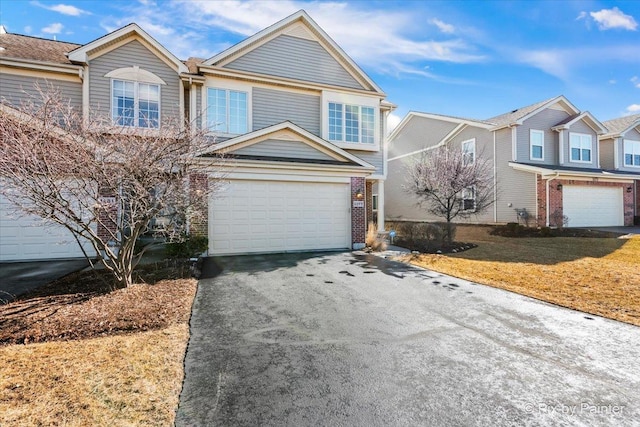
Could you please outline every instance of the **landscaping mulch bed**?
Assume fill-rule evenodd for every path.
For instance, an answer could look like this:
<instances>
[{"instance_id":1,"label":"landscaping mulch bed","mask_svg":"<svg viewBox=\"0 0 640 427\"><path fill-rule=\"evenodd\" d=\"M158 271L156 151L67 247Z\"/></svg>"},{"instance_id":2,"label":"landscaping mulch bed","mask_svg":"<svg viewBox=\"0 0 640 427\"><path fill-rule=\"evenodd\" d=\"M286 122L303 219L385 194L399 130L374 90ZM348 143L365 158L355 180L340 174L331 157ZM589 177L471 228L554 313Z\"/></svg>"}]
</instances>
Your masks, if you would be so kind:
<instances>
[{"instance_id":1,"label":"landscaping mulch bed","mask_svg":"<svg viewBox=\"0 0 640 427\"><path fill-rule=\"evenodd\" d=\"M159 329L178 323L188 322L189 310L195 293L196 281L190 278L189 264L169 261L141 267L136 277L139 283L124 289L116 289L108 271L103 270L74 273L31 292L6 305L0 305L0 345L80 339Z\"/></svg>"}]
</instances>

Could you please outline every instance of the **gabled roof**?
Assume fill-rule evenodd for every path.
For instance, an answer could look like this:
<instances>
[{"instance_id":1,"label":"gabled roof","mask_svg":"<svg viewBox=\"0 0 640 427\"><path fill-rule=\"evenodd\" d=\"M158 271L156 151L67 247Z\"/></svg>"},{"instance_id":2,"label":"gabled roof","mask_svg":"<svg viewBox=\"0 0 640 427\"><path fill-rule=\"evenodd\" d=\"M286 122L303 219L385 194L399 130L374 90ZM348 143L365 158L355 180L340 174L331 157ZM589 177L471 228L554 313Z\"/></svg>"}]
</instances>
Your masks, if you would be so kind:
<instances>
[{"instance_id":1,"label":"gabled roof","mask_svg":"<svg viewBox=\"0 0 640 427\"><path fill-rule=\"evenodd\" d=\"M493 123L481 120L451 116L432 113L410 111L389 135L387 139L391 142L403 128L410 122L413 117L420 117L425 118L445 121L460 124L464 124L479 127L485 129L490 129L494 127Z\"/></svg>"},{"instance_id":2,"label":"gabled roof","mask_svg":"<svg viewBox=\"0 0 640 427\"><path fill-rule=\"evenodd\" d=\"M520 125L528 118L549 107L557 103L561 103L568 110L572 111L572 114L579 114L581 111L568 101L564 96L560 95L528 106L519 108L507 113L487 119L486 121L494 124L498 128L499 128L511 125Z\"/></svg>"},{"instance_id":3,"label":"gabled roof","mask_svg":"<svg viewBox=\"0 0 640 427\"><path fill-rule=\"evenodd\" d=\"M264 43L272 39L277 35L284 33L286 28L297 22L304 24L317 38L321 45L331 52L354 78L377 93L384 94L382 90L331 38L303 9L268 27L248 38L224 51L204 61L202 65L211 66L220 66L245 53L258 47Z\"/></svg>"},{"instance_id":4,"label":"gabled roof","mask_svg":"<svg viewBox=\"0 0 640 427\"><path fill-rule=\"evenodd\" d=\"M67 58L66 54L82 46L78 44L58 41L16 34L0 32L0 59L6 58L47 62L58 64L70 65L73 63Z\"/></svg>"},{"instance_id":5,"label":"gabled roof","mask_svg":"<svg viewBox=\"0 0 640 427\"><path fill-rule=\"evenodd\" d=\"M617 137L622 135L631 129L636 127L640 127L640 114L635 114L614 119L603 122L603 125L607 128L607 132L601 138L605 139L608 138Z\"/></svg>"},{"instance_id":6,"label":"gabled roof","mask_svg":"<svg viewBox=\"0 0 640 427\"><path fill-rule=\"evenodd\" d=\"M571 125L583 119L588 126L589 126L600 135L605 133L608 129L589 112L586 111L579 114L574 115L569 117L552 127L552 130L556 130L569 129Z\"/></svg>"},{"instance_id":7,"label":"gabled roof","mask_svg":"<svg viewBox=\"0 0 640 427\"><path fill-rule=\"evenodd\" d=\"M247 133L214 145L200 153L201 157L210 154L221 153L226 154L231 153L236 149L245 146L247 142L256 141L253 143L258 143L267 136L283 130L291 132L303 140L301 143L307 142L314 145L325 153L336 159L343 159L346 165L357 166L368 169L375 170L375 167L356 156L317 136L289 121L285 121L262 129Z\"/></svg>"},{"instance_id":8,"label":"gabled roof","mask_svg":"<svg viewBox=\"0 0 640 427\"><path fill-rule=\"evenodd\" d=\"M154 48L157 52L165 57L169 62L174 64L179 73L186 73L189 71L186 65L135 23L131 23L106 35L75 49L68 54L69 60L74 62L87 63L89 54L95 51L105 47L111 44L127 38L133 35L137 35Z\"/></svg>"}]
</instances>

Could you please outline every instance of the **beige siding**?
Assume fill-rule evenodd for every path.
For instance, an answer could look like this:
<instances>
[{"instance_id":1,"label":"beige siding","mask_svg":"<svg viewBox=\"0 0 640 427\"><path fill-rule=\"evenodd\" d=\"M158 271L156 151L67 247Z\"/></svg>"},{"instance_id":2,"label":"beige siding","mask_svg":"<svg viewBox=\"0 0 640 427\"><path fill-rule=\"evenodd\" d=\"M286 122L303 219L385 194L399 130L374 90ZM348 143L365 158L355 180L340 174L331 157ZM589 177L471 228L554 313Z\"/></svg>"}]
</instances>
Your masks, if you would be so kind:
<instances>
[{"instance_id":1,"label":"beige siding","mask_svg":"<svg viewBox=\"0 0 640 427\"><path fill-rule=\"evenodd\" d=\"M425 208L420 206L418 198L405 190L406 182L406 169L412 162L420 159L423 153L417 153L388 162L388 175L385 184L385 217L389 220L424 221L442 221L442 219L428 213ZM392 144L396 148L392 151L394 156L410 153L437 144L456 127L456 123L414 116L397 135ZM460 150L462 141L476 138L476 155L490 160L493 167L493 137L491 132L480 128L468 126L448 142L449 146ZM457 218L455 222L466 223L493 223L493 207L483 212L465 219ZM393 154L389 154L390 159Z\"/></svg>"},{"instance_id":2,"label":"beige siding","mask_svg":"<svg viewBox=\"0 0 640 427\"><path fill-rule=\"evenodd\" d=\"M544 164L551 165L558 164L558 155L559 151L558 144L558 133L550 129L570 116L564 111L552 109L546 109L524 121L522 125L517 127L517 161L523 163ZM544 161L530 159L530 129L539 130L544 132Z\"/></svg>"},{"instance_id":3,"label":"beige siding","mask_svg":"<svg viewBox=\"0 0 640 427\"><path fill-rule=\"evenodd\" d=\"M37 103L39 96L35 86L37 83L44 92L50 85L59 90L64 98L68 100L80 115L82 111L82 84L79 80L77 83L65 80L50 79L46 79L3 73L0 76L0 98L4 101L16 106L20 106L23 101L29 99Z\"/></svg>"},{"instance_id":4,"label":"beige siding","mask_svg":"<svg viewBox=\"0 0 640 427\"><path fill-rule=\"evenodd\" d=\"M602 169L607 169L611 170L615 168L614 157L615 159L614 151L614 147L616 140L609 138L610 139L603 140L599 142L600 161Z\"/></svg>"},{"instance_id":5,"label":"beige siding","mask_svg":"<svg viewBox=\"0 0 640 427\"><path fill-rule=\"evenodd\" d=\"M281 35L224 66L226 68L288 78L305 81L359 89L366 89L360 84L316 41L285 35Z\"/></svg>"},{"instance_id":6,"label":"beige siding","mask_svg":"<svg viewBox=\"0 0 640 427\"><path fill-rule=\"evenodd\" d=\"M498 196L495 208L497 212L497 222L501 223L506 222L517 222L517 218L515 209L521 209L526 208L531 217L535 218L536 212L536 178L535 174L517 171L510 167L508 163L511 159L511 129L503 129L496 132L496 156L497 178ZM532 218L532 223L536 220Z\"/></svg>"},{"instance_id":7,"label":"beige siding","mask_svg":"<svg viewBox=\"0 0 640 427\"><path fill-rule=\"evenodd\" d=\"M311 95L261 88L253 88L252 95L252 100L253 130L258 130L285 121L289 121L320 137L320 121L321 117L320 108L320 96Z\"/></svg>"},{"instance_id":8,"label":"beige siding","mask_svg":"<svg viewBox=\"0 0 640 427\"><path fill-rule=\"evenodd\" d=\"M388 158L391 159L398 156L426 148L437 144L450 132L458 125L458 124L444 121L414 116L410 120L395 136L393 141L389 141L389 145Z\"/></svg>"},{"instance_id":9,"label":"beige siding","mask_svg":"<svg viewBox=\"0 0 640 427\"><path fill-rule=\"evenodd\" d=\"M249 155L275 157L295 158L300 159L325 160L335 160L334 158L304 143L296 141L274 140L267 140L233 151L233 154L240 155Z\"/></svg>"},{"instance_id":10,"label":"beige siding","mask_svg":"<svg viewBox=\"0 0 640 427\"><path fill-rule=\"evenodd\" d=\"M90 107L95 111L110 116L111 102L111 79L104 76L111 71L121 68L137 66L156 75L164 81L167 85L161 85L161 116L163 121L170 117L180 118L180 110L179 91L182 90L182 85L176 72L139 42L135 40L90 61L89 69L90 79Z\"/></svg>"}]
</instances>

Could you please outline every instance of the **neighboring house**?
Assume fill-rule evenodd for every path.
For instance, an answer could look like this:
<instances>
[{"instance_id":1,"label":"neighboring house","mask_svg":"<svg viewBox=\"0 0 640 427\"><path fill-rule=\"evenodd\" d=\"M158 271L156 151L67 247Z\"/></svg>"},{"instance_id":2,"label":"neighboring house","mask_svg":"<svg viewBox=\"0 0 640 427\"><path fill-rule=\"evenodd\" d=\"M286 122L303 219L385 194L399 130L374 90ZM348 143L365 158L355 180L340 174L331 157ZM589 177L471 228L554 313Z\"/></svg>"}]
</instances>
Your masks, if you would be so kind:
<instances>
[{"instance_id":1,"label":"neighboring house","mask_svg":"<svg viewBox=\"0 0 640 427\"><path fill-rule=\"evenodd\" d=\"M225 190L211 199L206 224L193 224L192 231L206 233L209 238L209 254L216 255L261 252L358 248L364 247L366 224L373 216L371 190L373 182L383 188L386 171L385 145L386 117L395 106L385 101L386 95L304 11L299 11L212 58L180 60L135 24L131 24L84 45L78 45L0 32L0 94L5 104L19 104L36 82L53 83L85 116L96 111L125 126L157 127L164 117L184 118L211 130L212 144L203 159L225 156ZM8 215L4 204L0 213L0 261L80 256L73 244L57 254L50 250L61 238L51 236L50 228L28 226ZM192 185L208 185L207 177L193 177Z\"/></svg>"},{"instance_id":2,"label":"neighboring house","mask_svg":"<svg viewBox=\"0 0 640 427\"><path fill-rule=\"evenodd\" d=\"M496 188L492 209L471 217L467 222L484 223L518 222L534 226L560 226L563 220L569 227L632 225L638 208L634 201L640 170L601 163L602 153L598 139L608 135L608 129L588 112L581 112L562 95L485 120L477 120L414 112L410 112L389 136L387 192L385 213L387 220L425 221L439 220L417 206L415 197L403 191L406 164L419 158L434 147L448 145L487 159L492 166Z\"/></svg>"}]
</instances>

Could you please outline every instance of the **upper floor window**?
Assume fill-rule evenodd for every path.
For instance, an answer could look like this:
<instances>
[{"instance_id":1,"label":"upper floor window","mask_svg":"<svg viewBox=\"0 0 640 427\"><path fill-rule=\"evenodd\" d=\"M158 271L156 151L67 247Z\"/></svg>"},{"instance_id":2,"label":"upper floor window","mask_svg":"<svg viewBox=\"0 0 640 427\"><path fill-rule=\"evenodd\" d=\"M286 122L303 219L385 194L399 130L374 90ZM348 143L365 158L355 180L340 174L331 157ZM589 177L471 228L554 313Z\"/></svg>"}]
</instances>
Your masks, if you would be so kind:
<instances>
[{"instance_id":1,"label":"upper floor window","mask_svg":"<svg viewBox=\"0 0 640 427\"><path fill-rule=\"evenodd\" d=\"M207 123L210 130L228 134L243 134L248 132L248 96L246 92L225 89L211 88L207 88Z\"/></svg>"},{"instance_id":2,"label":"upper floor window","mask_svg":"<svg viewBox=\"0 0 640 427\"><path fill-rule=\"evenodd\" d=\"M146 128L158 128L160 115L160 85L133 81L120 80L112 79L112 118L115 124L123 126L128 126Z\"/></svg>"},{"instance_id":3,"label":"upper floor window","mask_svg":"<svg viewBox=\"0 0 640 427\"><path fill-rule=\"evenodd\" d=\"M627 166L640 167L640 141L624 140L624 165Z\"/></svg>"},{"instance_id":4,"label":"upper floor window","mask_svg":"<svg viewBox=\"0 0 640 427\"><path fill-rule=\"evenodd\" d=\"M592 158L592 139L591 135L586 134L570 133L570 161L575 162L579 162L590 163Z\"/></svg>"},{"instance_id":5,"label":"upper floor window","mask_svg":"<svg viewBox=\"0 0 640 427\"><path fill-rule=\"evenodd\" d=\"M531 129L530 132L530 160L544 160L544 132L539 130L535 130Z\"/></svg>"},{"instance_id":6,"label":"upper floor window","mask_svg":"<svg viewBox=\"0 0 640 427\"><path fill-rule=\"evenodd\" d=\"M474 164L476 155L476 142L474 138L470 140L464 141L462 143L462 155L463 165L470 165Z\"/></svg>"},{"instance_id":7,"label":"upper floor window","mask_svg":"<svg viewBox=\"0 0 640 427\"><path fill-rule=\"evenodd\" d=\"M370 144L374 143L375 117L374 113L375 109L370 107L332 102L329 102L328 107L329 131L329 140L334 141L342 141L350 143L365 143Z\"/></svg>"}]
</instances>

